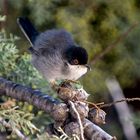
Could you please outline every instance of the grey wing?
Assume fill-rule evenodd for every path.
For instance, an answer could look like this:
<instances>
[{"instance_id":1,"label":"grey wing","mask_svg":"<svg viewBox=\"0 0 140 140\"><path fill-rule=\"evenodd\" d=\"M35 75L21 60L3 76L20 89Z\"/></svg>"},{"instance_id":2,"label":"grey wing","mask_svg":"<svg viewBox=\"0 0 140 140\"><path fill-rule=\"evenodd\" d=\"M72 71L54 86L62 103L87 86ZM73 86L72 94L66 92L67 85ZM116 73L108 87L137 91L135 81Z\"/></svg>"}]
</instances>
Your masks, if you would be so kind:
<instances>
[{"instance_id":1,"label":"grey wing","mask_svg":"<svg viewBox=\"0 0 140 140\"><path fill-rule=\"evenodd\" d=\"M61 68L62 68L64 64L62 63L64 63L59 52L55 52L53 55L52 53L48 55L43 52L44 53L43 55L39 53L39 55L33 54L32 55L32 63L37 70L49 81L53 81L57 79L60 79L62 77L61 72Z\"/></svg>"}]
</instances>

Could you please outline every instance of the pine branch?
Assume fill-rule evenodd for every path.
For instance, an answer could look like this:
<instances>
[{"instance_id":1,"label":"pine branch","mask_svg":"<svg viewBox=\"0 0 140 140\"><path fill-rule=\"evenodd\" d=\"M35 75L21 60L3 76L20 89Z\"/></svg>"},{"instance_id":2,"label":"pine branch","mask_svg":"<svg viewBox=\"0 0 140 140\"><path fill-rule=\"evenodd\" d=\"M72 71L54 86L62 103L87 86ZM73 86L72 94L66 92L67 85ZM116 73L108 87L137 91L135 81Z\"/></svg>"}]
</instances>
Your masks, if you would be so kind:
<instances>
[{"instance_id":1,"label":"pine branch","mask_svg":"<svg viewBox=\"0 0 140 140\"><path fill-rule=\"evenodd\" d=\"M24 101L35 106L39 109L43 110L47 113L51 115L54 120L60 121L64 121L66 119L67 113L67 109L66 104L62 103L61 104L58 100L54 99L46 94L44 94L40 91L38 90L34 90L28 87L17 84L2 78L0 78L0 93L1 97L3 95L9 96L20 101Z\"/></svg>"}]
</instances>

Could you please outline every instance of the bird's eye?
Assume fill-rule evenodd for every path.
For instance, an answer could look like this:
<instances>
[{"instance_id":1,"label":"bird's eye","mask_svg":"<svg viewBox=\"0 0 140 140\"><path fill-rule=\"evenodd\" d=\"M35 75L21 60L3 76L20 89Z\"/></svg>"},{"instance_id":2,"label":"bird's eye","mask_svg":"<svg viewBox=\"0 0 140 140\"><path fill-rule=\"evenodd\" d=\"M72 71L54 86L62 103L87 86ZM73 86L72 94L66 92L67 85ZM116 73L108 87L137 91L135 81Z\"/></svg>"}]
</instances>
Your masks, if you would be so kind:
<instances>
[{"instance_id":1,"label":"bird's eye","mask_svg":"<svg viewBox=\"0 0 140 140\"><path fill-rule=\"evenodd\" d=\"M77 59L74 59L73 62L76 66L79 62Z\"/></svg>"}]
</instances>

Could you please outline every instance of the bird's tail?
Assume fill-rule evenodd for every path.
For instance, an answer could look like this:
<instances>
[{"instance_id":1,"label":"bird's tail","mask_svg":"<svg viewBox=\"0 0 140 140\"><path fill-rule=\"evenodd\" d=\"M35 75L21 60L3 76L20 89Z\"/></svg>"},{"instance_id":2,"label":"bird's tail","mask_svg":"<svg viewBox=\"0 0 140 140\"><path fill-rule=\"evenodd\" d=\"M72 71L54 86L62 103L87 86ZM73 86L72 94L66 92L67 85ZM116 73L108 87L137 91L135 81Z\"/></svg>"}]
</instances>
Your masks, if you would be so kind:
<instances>
[{"instance_id":1,"label":"bird's tail","mask_svg":"<svg viewBox=\"0 0 140 140\"><path fill-rule=\"evenodd\" d=\"M24 17L19 17L17 20L17 22L20 28L28 40L32 46L33 46L37 36L39 35L39 33L32 24L28 18Z\"/></svg>"}]
</instances>

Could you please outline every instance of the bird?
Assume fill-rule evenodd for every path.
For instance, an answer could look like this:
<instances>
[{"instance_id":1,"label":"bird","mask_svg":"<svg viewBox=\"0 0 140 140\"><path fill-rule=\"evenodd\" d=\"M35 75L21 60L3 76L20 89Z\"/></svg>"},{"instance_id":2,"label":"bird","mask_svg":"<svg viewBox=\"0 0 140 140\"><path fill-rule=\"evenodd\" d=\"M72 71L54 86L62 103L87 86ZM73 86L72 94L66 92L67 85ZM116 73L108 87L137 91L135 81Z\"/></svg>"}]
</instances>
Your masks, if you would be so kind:
<instances>
[{"instance_id":1,"label":"bird","mask_svg":"<svg viewBox=\"0 0 140 140\"><path fill-rule=\"evenodd\" d=\"M64 29L49 29L43 32L38 32L37 30L32 23L27 17L19 17L18 19L17 17L17 22L21 30L30 43L29 51L30 51L32 57L31 60L32 65L39 71L48 82L53 84L54 83L58 80L66 80L75 81L79 79L82 76L89 70L90 70L90 66L88 64L88 54L85 48L82 47L76 44L71 34Z\"/></svg>"}]
</instances>

